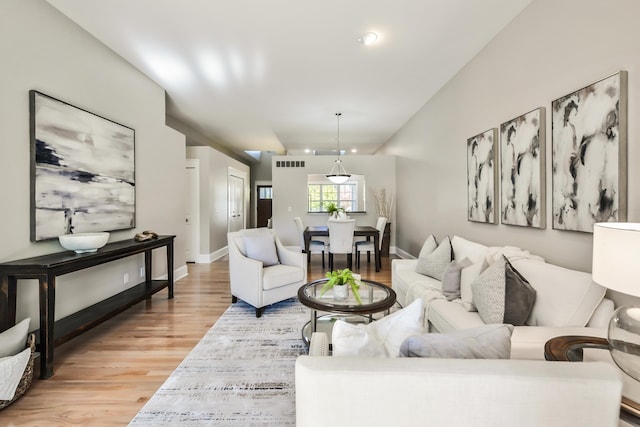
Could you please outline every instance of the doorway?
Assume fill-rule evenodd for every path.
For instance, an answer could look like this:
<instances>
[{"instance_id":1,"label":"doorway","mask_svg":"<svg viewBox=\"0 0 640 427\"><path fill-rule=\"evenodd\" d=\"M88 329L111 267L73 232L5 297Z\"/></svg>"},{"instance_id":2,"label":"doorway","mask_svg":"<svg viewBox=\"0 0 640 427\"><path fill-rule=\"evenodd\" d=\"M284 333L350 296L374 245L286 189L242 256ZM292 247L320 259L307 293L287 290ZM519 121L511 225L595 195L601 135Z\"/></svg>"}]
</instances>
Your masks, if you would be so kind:
<instances>
[{"instance_id":1,"label":"doorway","mask_svg":"<svg viewBox=\"0 0 640 427\"><path fill-rule=\"evenodd\" d=\"M257 185L257 227L267 227L269 224L269 220L272 216L272 185Z\"/></svg>"},{"instance_id":2,"label":"doorway","mask_svg":"<svg viewBox=\"0 0 640 427\"><path fill-rule=\"evenodd\" d=\"M245 184L246 174L239 171L236 172L230 168L228 176L228 232L238 231L245 228Z\"/></svg>"}]
</instances>

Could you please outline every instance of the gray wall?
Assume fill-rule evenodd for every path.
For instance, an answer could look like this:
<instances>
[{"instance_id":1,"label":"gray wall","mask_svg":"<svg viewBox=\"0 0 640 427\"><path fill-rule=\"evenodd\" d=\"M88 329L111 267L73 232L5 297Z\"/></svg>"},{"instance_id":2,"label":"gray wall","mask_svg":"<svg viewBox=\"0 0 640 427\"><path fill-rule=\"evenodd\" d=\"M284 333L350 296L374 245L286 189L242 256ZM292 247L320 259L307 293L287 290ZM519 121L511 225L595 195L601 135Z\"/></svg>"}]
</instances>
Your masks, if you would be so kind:
<instances>
[{"instance_id":1,"label":"gray wall","mask_svg":"<svg viewBox=\"0 0 640 427\"><path fill-rule=\"evenodd\" d=\"M4 261L63 251L57 241L31 243L29 237L29 117L28 90L34 89L133 128L136 132L136 213L137 229L111 233L111 241L131 239L137 231L151 229L163 234L176 234L175 261L178 276L186 274L184 251L184 169L185 147L184 136L165 126L165 93L162 89L42 0L5 0L0 5L0 47L2 66L0 70L0 91L2 98L0 105L0 199L3 203L0 225L0 261ZM61 277L57 287L56 319L62 317L138 283L139 269L145 264L141 255ZM32 328L37 326L38 312L37 281L20 281L18 287L18 319L32 317ZM163 252L154 257L154 277L167 274ZM128 284L122 284L125 272L132 278Z\"/></svg>"},{"instance_id":2,"label":"gray wall","mask_svg":"<svg viewBox=\"0 0 640 427\"><path fill-rule=\"evenodd\" d=\"M335 160L333 156L272 156L273 213L273 227L285 245L300 245L300 241L293 218L297 216L301 217L305 225L326 225L328 217L326 213L307 213L307 174L325 174L329 172ZM371 198L370 189L375 189L385 188L388 195L396 195L396 160L394 156L374 155L357 156L344 156L344 165L348 173L365 175L367 189L366 214L350 214L356 220L358 225L368 225L375 226L378 216ZM305 160L305 168L276 168L276 161L288 161ZM394 209L391 216L391 247L395 246L395 228L396 218Z\"/></svg>"},{"instance_id":3,"label":"gray wall","mask_svg":"<svg viewBox=\"0 0 640 427\"><path fill-rule=\"evenodd\" d=\"M525 248L556 264L585 271L591 270L592 234L554 230L551 226L551 138L550 109L551 101L621 70L629 71L628 221L640 221L639 165L640 161L638 106L640 95L640 57L638 53L640 2L633 0L535 0L503 31L420 110L379 152L397 156L397 247L416 255L427 236L432 233L439 238L445 235L458 235L490 245L513 245ZM466 177L466 139L540 106L546 107L547 137L547 228L542 230L503 225L490 225L467 222Z\"/></svg>"}]
</instances>

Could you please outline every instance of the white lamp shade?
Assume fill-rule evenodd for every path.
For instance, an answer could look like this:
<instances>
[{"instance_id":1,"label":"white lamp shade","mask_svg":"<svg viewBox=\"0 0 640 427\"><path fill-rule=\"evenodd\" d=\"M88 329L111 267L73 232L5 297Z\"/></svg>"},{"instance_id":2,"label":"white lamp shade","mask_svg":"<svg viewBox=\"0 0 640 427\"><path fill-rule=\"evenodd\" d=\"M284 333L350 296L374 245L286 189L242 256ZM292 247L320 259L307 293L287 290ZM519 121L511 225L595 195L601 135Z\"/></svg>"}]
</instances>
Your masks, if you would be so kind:
<instances>
[{"instance_id":1,"label":"white lamp shade","mask_svg":"<svg viewBox=\"0 0 640 427\"><path fill-rule=\"evenodd\" d=\"M594 225L593 244L592 277L595 282L612 290L634 296L640 296L640 223L597 223Z\"/></svg>"}]
</instances>

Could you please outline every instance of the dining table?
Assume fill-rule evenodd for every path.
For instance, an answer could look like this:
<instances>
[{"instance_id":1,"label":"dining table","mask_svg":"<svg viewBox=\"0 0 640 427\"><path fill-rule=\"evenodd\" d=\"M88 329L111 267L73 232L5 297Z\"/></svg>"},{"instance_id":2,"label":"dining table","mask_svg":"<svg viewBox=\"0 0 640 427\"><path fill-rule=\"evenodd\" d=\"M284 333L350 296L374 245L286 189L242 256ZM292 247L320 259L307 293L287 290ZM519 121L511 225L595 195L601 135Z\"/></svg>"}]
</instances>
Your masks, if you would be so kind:
<instances>
[{"instance_id":1,"label":"dining table","mask_svg":"<svg viewBox=\"0 0 640 427\"><path fill-rule=\"evenodd\" d=\"M373 237L374 245L375 272L379 272L381 268L381 259L379 239L380 239L379 231L374 226L360 226L356 225L354 231L354 237L366 237L368 241ZM313 237L329 237L329 228L325 225L320 225L318 226L307 226L304 231L304 250L307 254L307 261L310 262L310 255L309 246Z\"/></svg>"}]
</instances>

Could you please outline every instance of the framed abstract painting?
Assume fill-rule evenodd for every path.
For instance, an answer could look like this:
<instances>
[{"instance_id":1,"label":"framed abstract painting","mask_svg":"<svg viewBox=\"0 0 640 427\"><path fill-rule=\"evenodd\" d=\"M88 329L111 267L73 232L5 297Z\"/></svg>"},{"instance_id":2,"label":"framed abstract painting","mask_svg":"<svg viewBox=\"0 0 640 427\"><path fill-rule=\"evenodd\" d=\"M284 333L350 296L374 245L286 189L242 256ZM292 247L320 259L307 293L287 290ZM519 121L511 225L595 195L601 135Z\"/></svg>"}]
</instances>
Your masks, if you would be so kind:
<instances>
[{"instance_id":1,"label":"framed abstract painting","mask_svg":"<svg viewBox=\"0 0 640 427\"><path fill-rule=\"evenodd\" d=\"M133 228L135 224L135 130L36 91L32 90L29 94L30 100L31 205L30 230L32 242L55 238L60 235L85 232L108 231Z\"/></svg>"},{"instance_id":2,"label":"framed abstract painting","mask_svg":"<svg viewBox=\"0 0 640 427\"><path fill-rule=\"evenodd\" d=\"M496 200L497 190L497 129L494 128L467 139L467 171L468 203L468 221L497 224L497 204Z\"/></svg>"},{"instance_id":3,"label":"framed abstract painting","mask_svg":"<svg viewBox=\"0 0 640 427\"><path fill-rule=\"evenodd\" d=\"M626 221L627 213L627 72L622 71L553 101L552 106L552 153L553 229L592 232L595 222Z\"/></svg>"},{"instance_id":4,"label":"framed abstract painting","mask_svg":"<svg viewBox=\"0 0 640 427\"><path fill-rule=\"evenodd\" d=\"M544 229L546 224L545 182L545 109L541 107L501 124L500 129L500 158L501 206L500 217L503 224L523 226Z\"/></svg>"}]
</instances>

